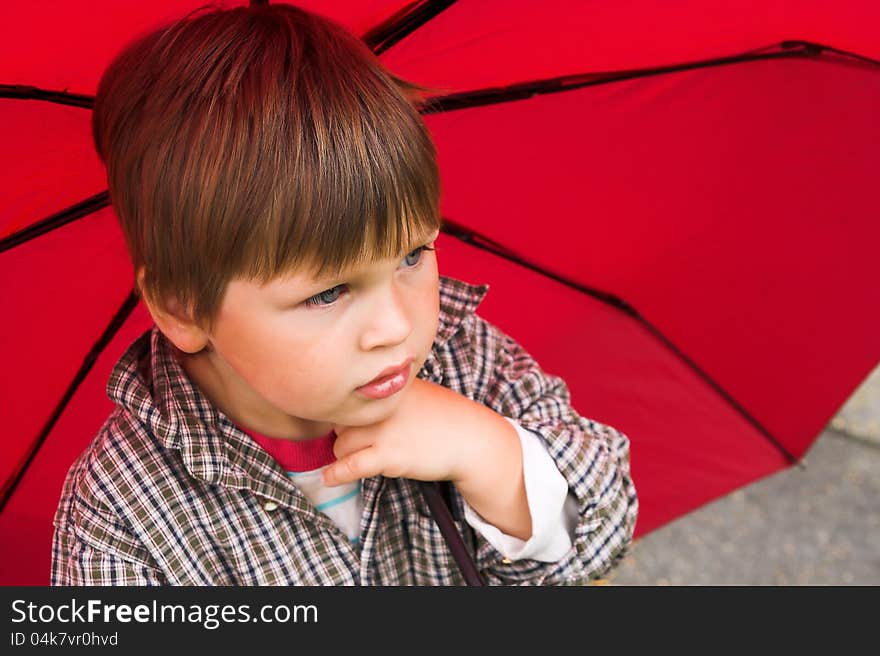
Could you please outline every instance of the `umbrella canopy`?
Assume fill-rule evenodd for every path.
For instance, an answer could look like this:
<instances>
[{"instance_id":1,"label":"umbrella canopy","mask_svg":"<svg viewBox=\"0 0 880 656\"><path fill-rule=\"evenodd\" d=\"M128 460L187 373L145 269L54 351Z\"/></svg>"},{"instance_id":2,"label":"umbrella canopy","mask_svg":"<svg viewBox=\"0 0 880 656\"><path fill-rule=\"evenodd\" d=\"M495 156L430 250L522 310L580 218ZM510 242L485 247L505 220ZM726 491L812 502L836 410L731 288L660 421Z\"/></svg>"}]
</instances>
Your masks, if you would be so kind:
<instances>
[{"instance_id":1,"label":"umbrella canopy","mask_svg":"<svg viewBox=\"0 0 880 656\"><path fill-rule=\"evenodd\" d=\"M445 230L436 246L441 274L491 286L479 313L518 339L546 369L566 379L577 411L626 432L632 442L632 473L641 499L637 537L717 497L798 461L834 413L880 359L880 304L875 261L880 228L872 202L880 156L880 43L875 39L880 10L873 1L715 2L407 2L299 2L298 6L335 18L368 42L392 71L408 79L449 91L423 112L440 154ZM48 583L52 519L66 470L113 409L104 388L115 359L152 321L131 292L133 273L106 191L106 176L91 143L90 106L100 75L112 56L134 36L195 9L201 2L159 0L150 3L22 4L0 7L0 129L3 139L0 217L0 351L6 374L0 378L0 484L0 584Z\"/></svg>"}]
</instances>

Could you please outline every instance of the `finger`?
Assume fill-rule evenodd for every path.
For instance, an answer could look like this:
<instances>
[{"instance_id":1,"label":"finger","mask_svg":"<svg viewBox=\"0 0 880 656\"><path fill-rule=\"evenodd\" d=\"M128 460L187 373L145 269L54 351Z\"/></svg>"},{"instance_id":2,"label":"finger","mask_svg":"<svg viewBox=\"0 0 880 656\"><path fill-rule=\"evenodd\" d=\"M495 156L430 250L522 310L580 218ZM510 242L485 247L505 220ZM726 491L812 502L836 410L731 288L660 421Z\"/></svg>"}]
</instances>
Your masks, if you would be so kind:
<instances>
[{"instance_id":1,"label":"finger","mask_svg":"<svg viewBox=\"0 0 880 656\"><path fill-rule=\"evenodd\" d=\"M340 460L357 451L373 446L373 434L368 431L354 429L350 429L341 435L339 433L333 443L333 452L336 458Z\"/></svg>"},{"instance_id":2,"label":"finger","mask_svg":"<svg viewBox=\"0 0 880 656\"><path fill-rule=\"evenodd\" d=\"M322 478L325 485L334 486L356 481L363 478L368 478L382 473L382 464L378 451L373 447L368 447L349 454L330 465L322 472Z\"/></svg>"}]
</instances>

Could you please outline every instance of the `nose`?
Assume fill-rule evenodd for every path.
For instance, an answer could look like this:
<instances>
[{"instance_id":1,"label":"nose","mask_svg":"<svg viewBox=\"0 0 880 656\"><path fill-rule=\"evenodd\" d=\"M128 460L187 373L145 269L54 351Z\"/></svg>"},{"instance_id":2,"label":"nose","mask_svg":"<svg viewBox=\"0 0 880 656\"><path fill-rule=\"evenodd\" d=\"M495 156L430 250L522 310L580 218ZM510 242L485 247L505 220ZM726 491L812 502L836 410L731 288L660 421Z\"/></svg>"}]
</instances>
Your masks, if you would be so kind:
<instances>
[{"instance_id":1,"label":"nose","mask_svg":"<svg viewBox=\"0 0 880 656\"><path fill-rule=\"evenodd\" d=\"M361 343L362 349L366 351L385 346L393 346L403 343L411 334L413 326L408 313L404 293L397 289L393 282L376 292L377 298L376 302L369 306L366 329L362 332Z\"/></svg>"}]
</instances>

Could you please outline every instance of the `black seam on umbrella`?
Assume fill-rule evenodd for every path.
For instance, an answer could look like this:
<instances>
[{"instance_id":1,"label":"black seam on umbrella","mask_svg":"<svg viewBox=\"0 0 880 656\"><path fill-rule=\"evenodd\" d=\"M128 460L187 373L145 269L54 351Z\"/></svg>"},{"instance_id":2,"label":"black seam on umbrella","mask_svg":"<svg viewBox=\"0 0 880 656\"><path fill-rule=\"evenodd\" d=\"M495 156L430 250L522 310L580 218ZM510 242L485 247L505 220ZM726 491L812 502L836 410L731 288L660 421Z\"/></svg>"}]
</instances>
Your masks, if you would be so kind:
<instances>
[{"instance_id":1,"label":"black seam on umbrella","mask_svg":"<svg viewBox=\"0 0 880 656\"><path fill-rule=\"evenodd\" d=\"M32 86L20 85L6 85L0 84L0 98L5 98L27 100L40 100L60 104L92 109L94 105L95 96L69 93L65 90L61 91L47 90Z\"/></svg>"},{"instance_id":2,"label":"black seam on umbrella","mask_svg":"<svg viewBox=\"0 0 880 656\"><path fill-rule=\"evenodd\" d=\"M454 4L457 0L428 0L426 1L410 3L381 23L364 33L361 38L376 55L383 53Z\"/></svg>"},{"instance_id":3,"label":"black seam on umbrella","mask_svg":"<svg viewBox=\"0 0 880 656\"><path fill-rule=\"evenodd\" d=\"M100 337L86 356L80 368L35 440L31 444L18 466L6 479L0 492L0 511L1 513L54 426L81 383L93 367L98 357L116 334L136 306L139 299L132 289L109 323Z\"/></svg>"},{"instance_id":4,"label":"black seam on umbrella","mask_svg":"<svg viewBox=\"0 0 880 656\"><path fill-rule=\"evenodd\" d=\"M558 282L580 292L591 296L603 303L622 311L641 324L679 358L707 384L711 387L741 415L779 451L791 465L797 464L798 460L783 444L724 389L632 306L622 299L612 294L576 282L547 270L473 230L443 217L441 231L477 248L484 250Z\"/></svg>"},{"instance_id":5,"label":"black seam on umbrella","mask_svg":"<svg viewBox=\"0 0 880 656\"><path fill-rule=\"evenodd\" d=\"M421 0L408 4L379 24L363 34L361 38L376 55L386 51L397 43L455 3L458 0ZM250 6L265 6L269 5L269 0L250 0Z\"/></svg>"},{"instance_id":6,"label":"black seam on umbrella","mask_svg":"<svg viewBox=\"0 0 880 656\"><path fill-rule=\"evenodd\" d=\"M823 54L832 53L873 65L880 65L879 61L860 55L828 46L800 40L789 40L773 46L738 55L673 65L620 71L578 74L525 82L506 86L473 90L433 97L426 100L421 114L440 113L475 107L527 99L539 95L577 90L586 87L702 68L731 65L762 60L798 58L820 58ZM781 47L784 52L765 52L770 48Z\"/></svg>"},{"instance_id":7,"label":"black seam on umbrella","mask_svg":"<svg viewBox=\"0 0 880 656\"><path fill-rule=\"evenodd\" d=\"M76 220L92 214L110 205L109 191L105 190L61 211L12 234L0 240L0 253L25 243L41 235L66 225Z\"/></svg>"}]
</instances>

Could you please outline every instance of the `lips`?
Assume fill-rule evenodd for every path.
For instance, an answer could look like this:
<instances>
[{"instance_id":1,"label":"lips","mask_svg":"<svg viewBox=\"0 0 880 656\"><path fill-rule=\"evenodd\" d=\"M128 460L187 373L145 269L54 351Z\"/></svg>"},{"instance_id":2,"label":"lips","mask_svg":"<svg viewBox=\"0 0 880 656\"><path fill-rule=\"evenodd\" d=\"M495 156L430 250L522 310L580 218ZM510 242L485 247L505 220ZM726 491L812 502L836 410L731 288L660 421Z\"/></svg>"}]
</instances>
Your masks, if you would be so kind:
<instances>
[{"instance_id":1,"label":"lips","mask_svg":"<svg viewBox=\"0 0 880 656\"><path fill-rule=\"evenodd\" d=\"M399 373L403 370L408 368L414 359L413 357L409 357L401 364L387 368L384 370L372 380L362 386L362 387L373 384L378 383Z\"/></svg>"}]
</instances>

